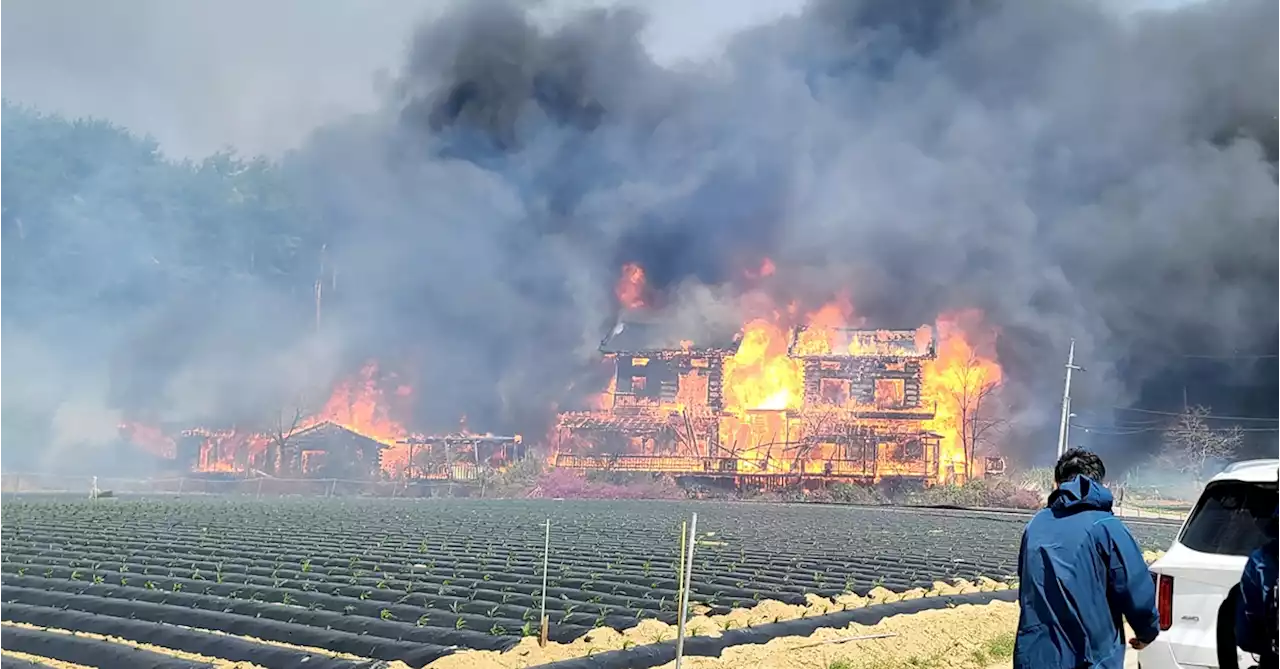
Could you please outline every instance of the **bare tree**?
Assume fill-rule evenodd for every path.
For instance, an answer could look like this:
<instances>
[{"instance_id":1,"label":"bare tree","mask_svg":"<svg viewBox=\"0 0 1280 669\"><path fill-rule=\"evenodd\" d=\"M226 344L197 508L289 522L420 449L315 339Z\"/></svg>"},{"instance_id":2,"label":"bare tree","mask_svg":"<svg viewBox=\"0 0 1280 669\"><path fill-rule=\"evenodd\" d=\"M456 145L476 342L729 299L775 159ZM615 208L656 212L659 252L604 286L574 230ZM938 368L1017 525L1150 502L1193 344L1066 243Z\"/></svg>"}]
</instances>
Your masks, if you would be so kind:
<instances>
[{"instance_id":1,"label":"bare tree","mask_svg":"<svg viewBox=\"0 0 1280 669\"><path fill-rule=\"evenodd\" d=\"M800 463L810 457L820 444L824 443L823 437L828 437L833 428L838 427L845 414L838 407L828 404L819 404L806 410L801 416L802 420L800 428L801 438L793 444L789 443L785 444L786 449L795 451L791 467L794 472L800 467Z\"/></svg>"},{"instance_id":2,"label":"bare tree","mask_svg":"<svg viewBox=\"0 0 1280 669\"><path fill-rule=\"evenodd\" d=\"M964 453L964 473L967 481L972 475L972 464L978 448L997 439L1007 428L1008 423L999 400L1000 379L989 372L988 364L974 352L970 352L969 358L956 372L957 383L950 390L957 407L957 427Z\"/></svg>"},{"instance_id":3,"label":"bare tree","mask_svg":"<svg viewBox=\"0 0 1280 669\"><path fill-rule=\"evenodd\" d=\"M277 476L285 475L292 467L294 459L289 441L299 430L304 415L303 404L300 400L293 409L291 415L289 409L281 408L277 414L274 424L268 433L274 453L274 468Z\"/></svg>"},{"instance_id":4,"label":"bare tree","mask_svg":"<svg viewBox=\"0 0 1280 669\"><path fill-rule=\"evenodd\" d=\"M1229 459L1237 453L1243 440L1243 433L1238 426L1227 429L1214 429L1208 423L1211 414L1209 408L1197 405L1186 409L1164 433L1164 444L1159 459L1167 466L1192 477L1197 487L1201 486L1206 467L1211 461Z\"/></svg>"}]
</instances>

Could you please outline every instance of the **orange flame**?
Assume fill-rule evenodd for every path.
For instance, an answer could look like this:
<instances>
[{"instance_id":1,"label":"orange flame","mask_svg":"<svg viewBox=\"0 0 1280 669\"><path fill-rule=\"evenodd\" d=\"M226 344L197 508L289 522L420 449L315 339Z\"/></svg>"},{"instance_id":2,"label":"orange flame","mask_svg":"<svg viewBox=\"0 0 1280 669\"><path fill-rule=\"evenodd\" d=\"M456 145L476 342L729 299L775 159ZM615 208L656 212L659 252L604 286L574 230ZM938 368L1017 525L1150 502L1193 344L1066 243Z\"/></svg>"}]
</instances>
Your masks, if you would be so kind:
<instances>
[{"instance_id":1,"label":"orange flame","mask_svg":"<svg viewBox=\"0 0 1280 669\"><path fill-rule=\"evenodd\" d=\"M605 391L596 396L590 404L592 409L601 410L609 410L613 408L615 394L617 390L617 375L610 375L608 386Z\"/></svg>"},{"instance_id":2,"label":"orange flame","mask_svg":"<svg viewBox=\"0 0 1280 669\"><path fill-rule=\"evenodd\" d=\"M315 415L308 418L297 430L301 430L325 422L331 422L388 446L383 452L381 460L383 469L389 473L400 472L408 463L409 450L407 445L395 443L408 437L408 432L401 424L390 417L390 410L378 382L378 367L376 362L369 361L362 369L358 377L340 382L335 388L323 408ZM394 394L401 399L411 396L412 388L407 385L398 385Z\"/></svg>"},{"instance_id":3,"label":"orange flame","mask_svg":"<svg viewBox=\"0 0 1280 669\"><path fill-rule=\"evenodd\" d=\"M803 369L800 361L787 355L788 341L785 327L764 319L756 319L746 325L741 343L735 355L725 359L723 380L725 409L740 416L751 410L783 410L799 408L803 395Z\"/></svg>"},{"instance_id":4,"label":"orange flame","mask_svg":"<svg viewBox=\"0 0 1280 669\"><path fill-rule=\"evenodd\" d=\"M622 268L620 277L615 287L615 294L621 306L627 309L638 309L646 306L645 294L646 290L646 279L644 270L638 263L626 263Z\"/></svg>"},{"instance_id":5,"label":"orange flame","mask_svg":"<svg viewBox=\"0 0 1280 669\"><path fill-rule=\"evenodd\" d=\"M757 318L747 323L738 352L725 360L723 381L725 410L733 416L722 425L721 442L738 446L740 456L765 458L767 468L772 466L759 445L787 442L797 438L804 428L797 412L804 406L804 367L798 357L831 355L914 357L925 353L934 342L934 328L926 325L916 330L915 336L904 341L898 333L882 330L862 330L852 334L840 328L865 328L865 319L856 316L850 300L842 297L798 318L794 304L782 314L775 310L772 318ZM922 428L941 435L938 458L938 480L952 480L972 475L973 450L985 420L979 414L992 408L992 392L999 384L1003 375L994 355L995 332L983 328L981 311L969 310L940 316L937 323L937 358L922 361L919 411L934 411L934 417L922 423ZM875 409L908 410L904 382L896 379L880 379L873 389ZM856 409L858 400L848 395L848 388L835 384L819 391L835 408ZM793 353L789 355L787 335L798 325ZM982 332L982 341L971 342L967 336ZM835 454L812 453L813 459L830 458Z\"/></svg>"},{"instance_id":6,"label":"orange flame","mask_svg":"<svg viewBox=\"0 0 1280 669\"><path fill-rule=\"evenodd\" d=\"M942 315L938 319L938 346L936 359L924 363L922 397L936 404L936 416L930 423L930 429L943 436L939 457L940 475L944 476L947 469L957 472L966 471L965 464L973 459L973 450L985 426L990 424L989 414L994 409L992 393L1002 381L1002 370L994 357L995 331L982 326L982 313L977 310L966 310ZM965 333L981 333L977 341L970 342Z\"/></svg>"},{"instance_id":7,"label":"orange flame","mask_svg":"<svg viewBox=\"0 0 1280 669\"><path fill-rule=\"evenodd\" d=\"M119 425L119 430L124 438L156 457L170 460L176 457L176 443L158 427L138 422L126 422Z\"/></svg>"},{"instance_id":8,"label":"orange flame","mask_svg":"<svg viewBox=\"0 0 1280 669\"><path fill-rule=\"evenodd\" d=\"M755 279L769 277L775 273L776 269L775 263L770 258L766 257L761 260L759 268L755 269L748 268L743 271L744 276L749 279Z\"/></svg>"},{"instance_id":9,"label":"orange flame","mask_svg":"<svg viewBox=\"0 0 1280 669\"><path fill-rule=\"evenodd\" d=\"M339 381L321 409L294 422L285 415L273 432L248 432L237 430L215 432L195 430L190 435L204 437L196 467L197 472L246 472L252 469L268 469L267 454L272 446L283 437L286 443L290 436L327 422L332 423L385 445L381 458L382 469L392 475L403 471L408 461L408 445L395 443L410 435L404 426L389 415L393 408L381 389L377 363L371 361L365 365L356 377ZM406 384L397 384L393 392L395 402L404 403L412 394L412 387Z\"/></svg>"}]
</instances>

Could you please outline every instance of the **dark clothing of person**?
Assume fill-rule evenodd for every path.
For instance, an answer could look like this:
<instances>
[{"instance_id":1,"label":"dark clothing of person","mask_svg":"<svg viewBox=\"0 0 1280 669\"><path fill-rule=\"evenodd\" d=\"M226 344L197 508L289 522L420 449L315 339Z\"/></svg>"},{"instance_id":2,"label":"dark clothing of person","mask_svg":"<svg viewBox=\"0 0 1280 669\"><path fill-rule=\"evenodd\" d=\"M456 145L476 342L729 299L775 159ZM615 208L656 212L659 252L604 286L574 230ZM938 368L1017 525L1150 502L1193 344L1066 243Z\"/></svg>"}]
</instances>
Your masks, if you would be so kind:
<instances>
[{"instance_id":1,"label":"dark clothing of person","mask_svg":"<svg viewBox=\"0 0 1280 669\"><path fill-rule=\"evenodd\" d=\"M1112 495L1103 485L1080 475L1052 492L1046 509L1040 510L1025 528L1019 555L1019 594L1020 614L1013 661L1014 669L1122 669L1126 644L1123 634L1123 620L1127 619L1138 639L1150 643L1159 633L1155 587L1141 550L1126 526L1112 514Z\"/></svg>"},{"instance_id":2,"label":"dark clothing of person","mask_svg":"<svg viewBox=\"0 0 1280 669\"><path fill-rule=\"evenodd\" d=\"M1280 577L1280 561L1277 556L1278 546L1276 535L1276 524L1277 516L1273 514L1266 531L1269 541L1252 552L1243 571L1240 583L1240 595L1235 614L1235 633L1236 645L1246 652L1258 656L1262 667L1277 667L1277 582Z\"/></svg>"}]
</instances>

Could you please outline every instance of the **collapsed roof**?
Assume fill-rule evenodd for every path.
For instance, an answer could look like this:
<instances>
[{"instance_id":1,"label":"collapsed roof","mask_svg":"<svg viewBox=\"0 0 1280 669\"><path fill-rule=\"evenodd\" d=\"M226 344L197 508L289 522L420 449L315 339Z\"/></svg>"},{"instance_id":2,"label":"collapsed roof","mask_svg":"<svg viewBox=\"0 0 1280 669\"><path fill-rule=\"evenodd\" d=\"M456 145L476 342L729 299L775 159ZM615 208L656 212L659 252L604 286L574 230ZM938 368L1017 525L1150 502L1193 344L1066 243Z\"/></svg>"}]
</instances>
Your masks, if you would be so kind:
<instances>
[{"instance_id":1,"label":"collapsed roof","mask_svg":"<svg viewBox=\"0 0 1280 669\"><path fill-rule=\"evenodd\" d=\"M931 329L868 329L845 327L822 328L825 341L820 350L813 350L811 344L807 345L804 334L809 328L802 326L794 330L788 350L788 355L798 358L845 358L866 357L931 358L936 357L936 345Z\"/></svg>"},{"instance_id":2,"label":"collapsed roof","mask_svg":"<svg viewBox=\"0 0 1280 669\"><path fill-rule=\"evenodd\" d=\"M735 353L741 340L741 331L701 333L675 332L664 324L640 321L624 322L620 321L613 330L601 343L599 349L603 354L653 354L677 351Z\"/></svg>"}]
</instances>

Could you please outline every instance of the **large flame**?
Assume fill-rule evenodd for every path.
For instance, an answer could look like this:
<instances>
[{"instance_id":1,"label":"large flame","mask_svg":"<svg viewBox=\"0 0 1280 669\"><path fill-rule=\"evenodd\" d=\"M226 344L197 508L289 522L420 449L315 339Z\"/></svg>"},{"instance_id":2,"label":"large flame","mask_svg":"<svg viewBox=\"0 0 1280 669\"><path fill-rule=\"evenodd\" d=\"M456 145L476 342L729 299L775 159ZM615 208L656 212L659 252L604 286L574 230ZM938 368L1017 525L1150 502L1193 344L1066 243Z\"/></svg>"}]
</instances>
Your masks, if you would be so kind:
<instances>
[{"instance_id":1,"label":"large flame","mask_svg":"<svg viewBox=\"0 0 1280 669\"><path fill-rule=\"evenodd\" d=\"M250 472L254 470L269 470L272 466L267 456L273 446L311 428L326 423L332 423L385 445L381 458L382 469L392 475L403 472L408 462L409 446L396 442L410 435L403 425L392 417L392 413L412 395L411 385L396 383L393 375L380 375L377 363L371 361L366 364L356 376L338 382L321 408L313 413L302 415L295 420L292 413L306 409L290 407L282 409L278 423L266 431L249 431L237 429L223 431L191 430L186 434L204 439L195 468L205 472ZM383 391L383 384L396 386L390 396ZM134 439L145 447L147 443Z\"/></svg>"},{"instance_id":2,"label":"large flame","mask_svg":"<svg viewBox=\"0 0 1280 669\"><path fill-rule=\"evenodd\" d=\"M627 263L622 267L621 274L615 287L615 294L621 306L627 309L638 309L647 306L645 298L646 286L646 276L643 268L638 263Z\"/></svg>"},{"instance_id":3,"label":"large flame","mask_svg":"<svg viewBox=\"0 0 1280 669\"><path fill-rule=\"evenodd\" d=\"M800 361L787 355L788 343L787 328L764 319L756 319L746 324L741 342L736 354L724 361L724 397L726 410L741 416L747 411L798 409L803 398L803 369Z\"/></svg>"},{"instance_id":4,"label":"large flame","mask_svg":"<svg viewBox=\"0 0 1280 669\"><path fill-rule=\"evenodd\" d=\"M941 315L937 321L938 335L937 358L924 362L922 395L925 400L936 404L936 414L928 428L941 435L940 470L944 472L948 469L972 475L966 464L971 461L976 440L984 425L988 424L995 399L992 394L1002 380L1002 370L994 357L995 331L983 326L981 311L966 310ZM976 334L975 341L970 342L965 333Z\"/></svg>"},{"instance_id":5,"label":"large flame","mask_svg":"<svg viewBox=\"0 0 1280 669\"><path fill-rule=\"evenodd\" d=\"M369 361L356 378L344 380L337 385L321 410L306 420L299 430L326 422L333 423L386 445L381 460L383 469L389 473L396 473L404 469L408 462L409 450L407 445L395 443L408 437L408 432L401 423L391 418L391 402L385 395L379 382L379 372L377 362ZM404 383L395 387L395 397L402 400L412 395L412 388Z\"/></svg>"},{"instance_id":6,"label":"large flame","mask_svg":"<svg viewBox=\"0 0 1280 669\"><path fill-rule=\"evenodd\" d=\"M919 422L920 429L941 435L938 457L938 480L955 480L974 475L972 464L976 428L981 422L976 415L992 407L991 391L1001 382L1001 370L994 356L994 332L983 326L981 311L970 310L940 315L935 325L918 327L913 338L885 330L866 330L866 319L858 315L846 293L813 311L802 312L794 303L782 309L758 291L742 296L746 310L756 315L745 323L738 351L723 362L723 416L719 443L742 458L762 459L769 471L771 455L785 450L776 445L797 442L809 423L825 418L808 414L833 411L864 412L887 408L933 417ZM819 409L805 406L805 376L802 356L850 355L916 358L923 355L936 343L936 358L922 360L919 402L908 405L904 383L889 380L874 387L874 406L858 406L859 400L837 385L819 390L829 406ZM697 370L681 375L678 405L662 409L679 411L694 404L697 393L685 389L705 388ZM624 279L640 277L640 282L619 282L619 298L624 296L623 286L642 286L643 270L637 266L624 272ZM805 457L812 461L842 457L834 452L811 452ZM613 380L596 406L606 409L614 389ZM748 271L749 276L771 275L775 268L767 259L760 272ZM850 419L869 425L891 419Z\"/></svg>"}]
</instances>

